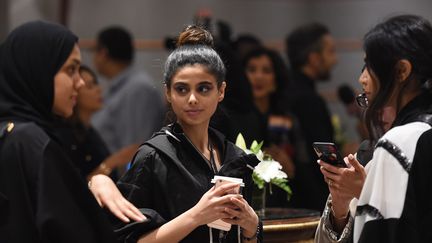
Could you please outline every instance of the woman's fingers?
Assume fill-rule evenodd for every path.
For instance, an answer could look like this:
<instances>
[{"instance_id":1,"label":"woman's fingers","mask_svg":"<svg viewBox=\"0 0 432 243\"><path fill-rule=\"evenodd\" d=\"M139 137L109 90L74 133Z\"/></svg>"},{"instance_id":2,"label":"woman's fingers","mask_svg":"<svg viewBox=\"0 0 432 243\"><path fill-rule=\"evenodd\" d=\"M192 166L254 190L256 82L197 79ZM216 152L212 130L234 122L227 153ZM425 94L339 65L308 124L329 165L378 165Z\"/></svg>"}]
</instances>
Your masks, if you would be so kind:
<instances>
[{"instance_id":1,"label":"woman's fingers","mask_svg":"<svg viewBox=\"0 0 432 243\"><path fill-rule=\"evenodd\" d=\"M221 220L227 223L234 225L238 225L240 223L237 221L240 221L236 218L232 218L228 217L226 218L221 218Z\"/></svg>"},{"instance_id":2,"label":"woman's fingers","mask_svg":"<svg viewBox=\"0 0 432 243\"><path fill-rule=\"evenodd\" d=\"M329 164L321 160L318 160L318 162L325 170L334 174L340 174L341 172L344 168L337 167Z\"/></svg>"},{"instance_id":3,"label":"woman's fingers","mask_svg":"<svg viewBox=\"0 0 432 243\"><path fill-rule=\"evenodd\" d=\"M210 189L210 193L211 192L213 196L222 196L228 193L233 191L240 186L238 183L225 183L223 184L218 186L214 186L216 187L214 190Z\"/></svg>"},{"instance_id":4,"label":"woman's fingers","mask_svg":"<svg viewBox=\"0 0 432 243\"><path fill-rule=\"evenodd\" d=\"M232 204L232 199L235 198L239 199L243 197L241 194L229 194L222 196L215 199L214 202L219 205L228 204Z\"/></svg>"},{"instance_id":5,"label":"woman's fingers","mask_svg":"<svg viewBox=\"0 0 432 243\"><path fill-rule=\"evenodd\" d=\"M336 173L332 173L326 170L324 166L321 166L320 169L322 173L326 179L327 180L329 179L333 181L337 181L339 179L339 175L335 174Z\"/></svg>"},{"instance_id":6,"label":"woman's fingers","mask_svg":"<svg viewBox=\"0 0 432 243\"><path fill-rule=\"evenodd\" d=\"M364 170L364 168L352 154L350 154L346 157L348 158L348 162L354 167L356 171L360 171L359 172Z\"/></svg>"},{"instance_id":7,"label":"woman's fingers","mask_svg":"<svg viewBox=\"0 0 432 243\"><path fill-rule=\"evenodd\" d=\"M230 215L230 218L239 217L240 217L240 216L242 213L242 211L233 209L228 207L226 207L225 206L224 211Z\"/></svg>"},{"instance_id":8,"label":"woman's fingers","mask_svg":"<svg viewBox=\"0 0 432 243\"><path fill-rule=\"evenodd\" d=\"M123 222L128 223L130 222L129 218L126 216L118 206L116 202L109 200L111 201L107 201L105 206L118 218L123 221Z\"/></svg>"},{"instance_id":9,"label":"woman's fingers","mask_svg":"<svg viewBox=\"0 0 432 243\"><path fill-rule=\"evenodd\" d=\"M123 198L123 201L126 211L125 210L126 216L135 221L142 221L146 219L146 216L141 213L141 211L128 201L127 200Z\"/></svg>"}]
</instances>

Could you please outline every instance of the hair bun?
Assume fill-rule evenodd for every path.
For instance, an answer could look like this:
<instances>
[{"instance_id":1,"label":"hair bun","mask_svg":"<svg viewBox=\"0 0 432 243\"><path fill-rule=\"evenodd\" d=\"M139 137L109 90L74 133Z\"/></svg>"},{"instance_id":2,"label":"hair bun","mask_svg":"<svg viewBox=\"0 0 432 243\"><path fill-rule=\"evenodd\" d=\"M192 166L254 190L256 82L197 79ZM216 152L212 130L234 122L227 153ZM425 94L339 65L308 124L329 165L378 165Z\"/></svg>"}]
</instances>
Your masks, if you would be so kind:
<instances>
[{"instance_id":1,"label":"hair bun","mask_svg":"<svg viewBox=\"0 0 432 243\"><path fill-rule=\"evenodd\" d=\"M185 45L205 45L210 47L213 48L214 42L213 43L213 38L209 31L206 30L198 26L194 25L189 25L181 32L178 38L176 45L178 47Z\"/></svg>"}]
</instances>

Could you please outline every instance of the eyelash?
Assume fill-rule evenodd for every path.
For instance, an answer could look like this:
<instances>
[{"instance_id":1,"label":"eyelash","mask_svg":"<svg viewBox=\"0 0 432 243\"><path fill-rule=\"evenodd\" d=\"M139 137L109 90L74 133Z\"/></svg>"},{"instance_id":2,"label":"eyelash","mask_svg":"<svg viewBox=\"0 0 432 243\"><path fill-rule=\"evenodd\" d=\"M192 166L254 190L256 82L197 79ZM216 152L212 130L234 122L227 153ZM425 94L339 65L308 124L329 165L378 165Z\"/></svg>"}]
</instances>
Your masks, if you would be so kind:
<instances>
[{"instance_id":1,"label":"eyelash","mask_svg":"<svg viewBox=\"0 0 432 243\"><path fill-rule=\"evenodd\" d=\"M199 93L201 93L205 94L211 91L212 87L208 85L199 85L197 89ZM188 88L184 86L176 86L175 89L178 93L183 94L185 94L189 92L189 88Z\"/></svg>"},{"instance_id":2,"label":"eyelash","mask_svg":"<svg viewBox=\"0 0 432 243\"><path fill-rule=\"evenodd\" d=\"M198 87L198 90L202 93L208 93L211 89L212 88L208 85L202 85Z\"/></svg>"},{"instance_id":3,"label":"eyelash","mask_svg":"<svg viewBox=\"0 0 432 243\"><path fill-rule=\"evenodd\" d=\"M69 74L69 75L73 76L76 72L77 70L78 72L78 67L74 65L75 66L70 66L67 70L67 71Z\"/></svg>"}]
</instances>

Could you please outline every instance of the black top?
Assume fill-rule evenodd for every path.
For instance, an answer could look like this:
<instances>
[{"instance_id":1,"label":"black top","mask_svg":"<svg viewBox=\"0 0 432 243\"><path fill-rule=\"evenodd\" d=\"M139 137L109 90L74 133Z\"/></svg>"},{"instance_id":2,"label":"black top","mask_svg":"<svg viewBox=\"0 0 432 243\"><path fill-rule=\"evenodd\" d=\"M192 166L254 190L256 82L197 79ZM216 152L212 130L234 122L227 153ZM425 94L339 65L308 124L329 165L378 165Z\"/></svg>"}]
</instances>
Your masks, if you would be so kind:
<instances>
[{"instance_id":1,"label":"black top","mask_svg":"<svg viewBox=\"0 0 432 243\"><path fill-rule=\"evenodd\" d=\"M13 30L0 47L0 132L10 120L15 123L15 128L0 139L0 204L2 208L0 218L0 242L16 243L31 242L113 242L112 229L102 211L73 164L56 141L52 126L54 118L52 111L54 99L54 77L68 58L78 38L63 26L34 20Z\"/></svg>"},{"instance_id":2,"label":"black top","mask_svg":"<svg viewBox=\"0 0 432 243\"><path fill-rule=\"evenodd\" d=\"M211 179L215 176L208 160L201 154L184 134L179 125L175 124L162 129L155 137L144 144L139 150L134 159L132 168L119 180L118 185L129 201L139 208L152 208L168 221L178 216L196 205L204 193L212 187ZM255 156L246 156L241 149L225 139L223 135L215 130L209 128L209 136L211 141L220 152L222 167L217 174L242 178L246 185L242 192L249 203L251 196L252 170L246 167L247 162L254 167L258 162ZM182 242L209 242L209 228L205 225L197 228L188 235ZM224 242L237 242L237 227L233 225ZM219 231L213 229L214 242L218 242Z\"/></svg>"},{"instance_id":3,"label":"black top","mask_svg":"<svg viewBox=\"0 0 432 243\"><path fill-rule=\"evenodd\" d=\"M70 157L71 159L79 169L83 177L87 176L101 164L110 154L106 145L96 130L92 127L85 128L81 123L58 122L58 126L56 128L56 132L59 134L59 138L66 152Z\"/></svg>"},{"instance_id":4,"label":"black top","mask_svg":"<svg viewBox=\"0 0 432 243\"><path fill-rule=\"evenodd\" d=\"M432 216L432 197L430 196L432 172L432 128L422 133L417 142L414 156L409 174L404 207L400 218L393 218L369 221L365 224L359 242L432 242L432 221L430 220ZM422 94L411 101L398 113L392 127L400 126L411 122L422 121L421 117L425 114L432 114L432 94ZM432 125L430 121L428 123Z\"/></svg>"},{"instance_id":5,"label":"black top","mask_svg":"<svg viewBox=\"0 0 432 243\"><path fill-rule=\"evenodd\" d=\"M25 123L15 123L15 127L11 133L5 135L0 141L0 192L7 200L0 199L3 211L0 217L0 242L16 243L27 242L68 242L72 243L81 242L114 242L115 237L112 232L109 222L74 165L66 155L61 147L55 142L40 128L32 122ZM4 127L7 123L0 123L0 127Z\"/></svg>"},{"instance_id":6,"label":"black top","mask_svg":"<svg viewBox=\"0 0 432 243\"><path fill-rule=\"evenodd\" d=\"M301 127L302 133L305 139L305 145L307 149L308 158L308 163L299 164L296 169L296 177L293 182L293 204L298 207L314 209L321 211L323 210L329 191L319 167L316 163L317 157L312 147L313 142L334 142L334 132L331 120L330 113L324 100L316 90L314 81L302 73L296 72L292 76L293 84L289 88L285 97L292 113L297 117Z\"/></svg>"}]
</instances>

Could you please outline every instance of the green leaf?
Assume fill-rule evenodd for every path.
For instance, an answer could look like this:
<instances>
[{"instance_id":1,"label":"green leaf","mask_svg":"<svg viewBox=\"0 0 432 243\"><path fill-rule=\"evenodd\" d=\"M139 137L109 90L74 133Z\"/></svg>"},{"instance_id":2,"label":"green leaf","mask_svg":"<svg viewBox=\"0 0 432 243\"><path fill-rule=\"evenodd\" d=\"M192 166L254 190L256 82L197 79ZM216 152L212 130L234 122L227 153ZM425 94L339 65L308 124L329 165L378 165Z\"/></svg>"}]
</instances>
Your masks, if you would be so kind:
<instances>
[{"instance_id":1,"label":"green leaf","mask_svg":"<svg viewBox=\"0 0 432 243\"><path fill-rule=\"evenodd\" d=\"M254 182L257 186L259 189L263 189L265 185L265 181L262 178L261 179L257 173L253 172L252 177L252 178Z\"/></svg>"},{"instance_id":2,"label":"green leaf","mask_svg":"<svg viewBox=\"0 0 432 243\"><path fill-rule=\"evenodd\" d=\"M255 154L257 154L261 149L263 145L264 141L262 141L258 144L259 143L255 140L254 140L251 146L250 150Z\"/></svg>"},{"instance_id":3,"label":"green leaf","mask_svg":"<svg viewBox=\"0 0 432 243\"><path fill-rule=\"evenodd\" d=\"M292 194L292 191L288 184L288 180L284 178L275 178L271 180L270 183L279 187L285 191L287 192L288 199L288 201Z\"/></svg>"},{"instance_id":4,"label":"green leaf","mask_svg":"<svg viewBox=\"0 0 432 243\"><path fill-rule=\"evenodd\" d=\"M245 140L241 133L239 133L236 139L235 145L242 149L242 150L246 150L247 149Z\"/></svg>"}]
</instances>

